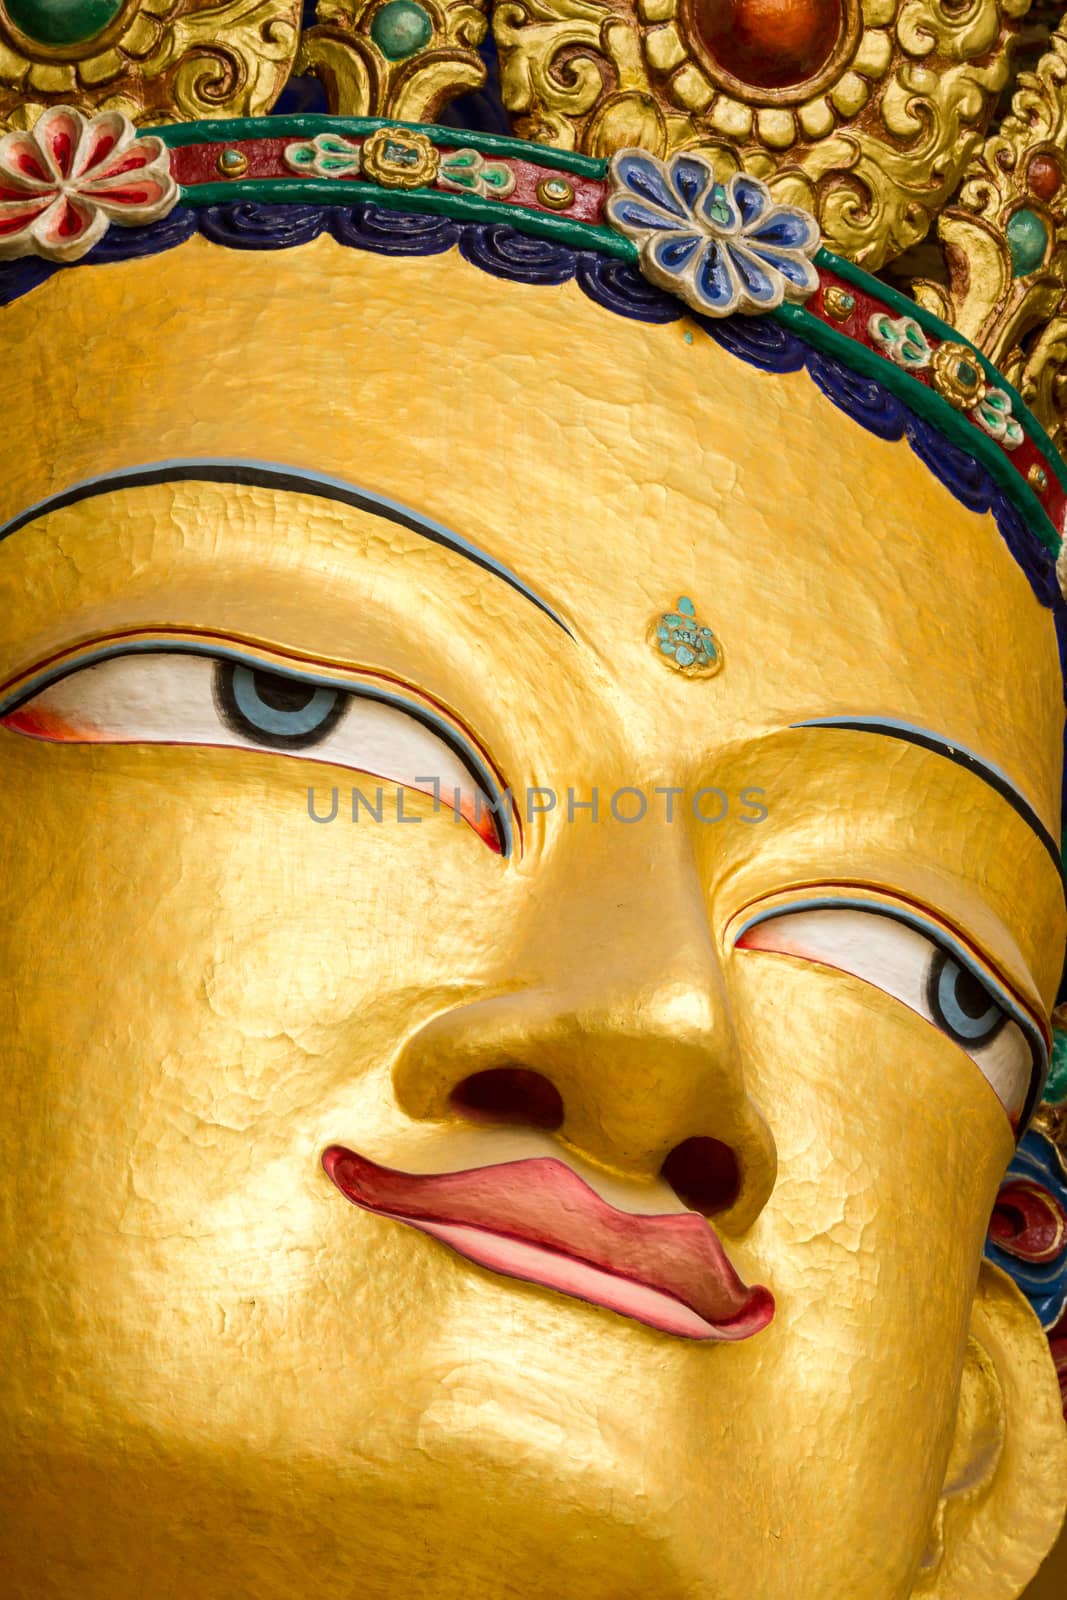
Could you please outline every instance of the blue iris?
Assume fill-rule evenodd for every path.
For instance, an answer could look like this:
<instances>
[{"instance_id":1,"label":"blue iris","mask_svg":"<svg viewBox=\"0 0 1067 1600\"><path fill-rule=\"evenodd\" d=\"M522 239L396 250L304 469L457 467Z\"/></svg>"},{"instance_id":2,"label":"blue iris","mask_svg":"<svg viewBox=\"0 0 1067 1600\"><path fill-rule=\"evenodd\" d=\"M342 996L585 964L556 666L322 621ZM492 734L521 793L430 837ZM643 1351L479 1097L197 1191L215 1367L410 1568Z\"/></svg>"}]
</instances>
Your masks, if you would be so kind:
<instances>
[{"instance_id":1,"label":"blue iris","mask_svg":"<svg viewBox=\"0 0 1067 1600\"><path fill-rule=\"evenodd\" d=\"M944 951L934 958L929 975L927 999L935 1022L960 1044L973 1046L988 1044L1007 1020L1007 1014L977 977Z\"/></svg>"},{"instance_id":2,"label":"blue iris","mask_svg":"<svg viewBox=\"0 0 1067 1600\"><path fill-rule=\"evenodd\" d=\"M231 730L263 746L284 749L307 747L321 742L337 723L349 697L340 690L313 684L302 678L219 661L215 676L215 694L221 715Z\"/></svg>"}]
</instances>

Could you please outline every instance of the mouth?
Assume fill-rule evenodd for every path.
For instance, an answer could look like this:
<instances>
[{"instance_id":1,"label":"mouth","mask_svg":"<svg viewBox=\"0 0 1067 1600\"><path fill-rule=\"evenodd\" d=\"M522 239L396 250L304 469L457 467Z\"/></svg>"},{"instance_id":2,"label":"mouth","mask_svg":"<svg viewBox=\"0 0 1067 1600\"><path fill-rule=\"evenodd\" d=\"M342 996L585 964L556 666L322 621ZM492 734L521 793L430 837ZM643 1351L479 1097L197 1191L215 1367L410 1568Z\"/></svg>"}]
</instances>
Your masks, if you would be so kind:
<instances>
[{"instance_id":1,"label":"mouth","mask_svg":"<svg viewBox=\"0 0 1067 1600\"><path fill-rule=\"evenodd\" d=\"M534 1283L614 1311L664 1333L696 1341L741 1341L763 1330L774 1317L774 1298L766 1288L743 1284L709 1223L695 1212L650 1216L621 1211L604 1200L564 1162L551 1157L536 1157L449 1173L411 1174L380 1166L344 1146L333 1145L323 1153L323 1168L345 1198L368 1212L398 1221L442 1242L467 1259L504 1276Z\"/></svg>"}]
</instances>

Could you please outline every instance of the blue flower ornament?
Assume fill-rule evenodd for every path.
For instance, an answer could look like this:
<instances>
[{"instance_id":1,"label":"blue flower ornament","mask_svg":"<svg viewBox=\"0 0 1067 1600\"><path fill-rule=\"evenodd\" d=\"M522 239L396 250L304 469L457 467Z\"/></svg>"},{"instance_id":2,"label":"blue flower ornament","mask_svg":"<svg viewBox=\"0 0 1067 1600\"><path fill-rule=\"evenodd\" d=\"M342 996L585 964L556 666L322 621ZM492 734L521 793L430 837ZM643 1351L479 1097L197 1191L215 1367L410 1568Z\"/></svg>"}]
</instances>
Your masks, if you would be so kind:
<instances>
[{"instance_id":1,"label":"blue flower ornament","mask_svg":"<svg viewBox=\"0 0 1067 1600\"><path fill-rule=\"evenodd\" d=\"M783 301L802 302L818 288L818 275L812 259L821 244L816 218L799 208L775 203L764 182L740 172L720 184L709 161L699 154L682 150L663 162L645 151L631 148L617 152L609 168L611 189L606 212L614 229L639 245L640 270L648 280L676 295L696 311L720 318L734 313L757 314L777 308Z\"/></svg>"}]
</instances>

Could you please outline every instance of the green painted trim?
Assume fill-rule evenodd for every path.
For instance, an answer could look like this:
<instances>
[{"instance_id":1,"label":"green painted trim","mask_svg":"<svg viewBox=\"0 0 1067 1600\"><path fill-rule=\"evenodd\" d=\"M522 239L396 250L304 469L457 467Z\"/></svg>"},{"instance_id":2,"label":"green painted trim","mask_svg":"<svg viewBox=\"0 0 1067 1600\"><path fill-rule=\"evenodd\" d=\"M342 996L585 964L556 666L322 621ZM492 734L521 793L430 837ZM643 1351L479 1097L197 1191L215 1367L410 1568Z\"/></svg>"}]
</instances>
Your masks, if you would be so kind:
<instances>
[{"instance_id":1,"label":"green painted trim","mask_svg":"<svg viewBox=\"0 0 1067 1600\"><path fill-rule=\"evenodd\" d=\"M917 414L933 423L943 434L984 465L1024 515L1030 527L1053 557L1059 553L1060 537L1035 493L1012 465L995 441L937 394L935 390L915 380L907 372L842 332L835 330L800 306L785 304L770 314L796 332L805 342L827 352L862 375L871 378L895 394Z\"/></svg>"},{"instance_id":2,"label":"green painted trim","mask_svg":"<svg viewBox=\"0 0 1067 1600\"><path fill-rule=\"evenodd\" d=\"M484 154L511 158L603 182L607 175L608 162L500 135L377 118L345 118L320 114L202 121L147 129L171 148L269 138L312 138L325 131L362 138L382 127L406 127L426 134L438 145L471 147ZM932 313L850 261L822 248L814 261L900 314L912 316L929 335L968 346L988 380L1010 395L1016 416L1029 438L1045 456L1061 487L1067 492L1067 464L1019 393L973 343ZM506 207L506 219L521 231L540 235L637 262L638 250L614 230L520 207ZM390 191L376 188L373 202L476 221L504 221L499 203L429 189ZM271 179L239 183L240 193L262 201L366 200L368 186L313 179ZM236 197L236 183L191 186L183 190L183 200L190 205L220 204ZM830 348L841 355L840 338L849 349L863 348L847 336L836 334ZM892 364L882 361L874 375L893 389L882 369ZM1028 500L1037 501L1026 485Z\"/></svg>"},{"instance_id":3,"label":"green painted trim","mask_svg":"<svg viewBox=\"0 0 1067 1600\"><path fill-rule=\"evenodd\" d=\"M504 156L599 181L607 177L606 161L497 134L378 118L349 118L318 114L305 115L209 120L141 129L141 133L157 135L170 148L265 139L296 138L311 139L324 132L363 138L383 127L401 127L424 133L437 145L474 148L481 153Z\"/></svg>"},{"instance_id":4,"label":"green painted trim","mask_svg":"<svg viewBox=\"0 0 1067 1600\"><path fill-rule=\"evenodd\" d=\"M476 222L504 222L522 232L637 263L638 247L611 228L570 220L565 216L429 187L394 191L364 182L298 177L194 185L182 189L183 203L196 207L252 200L271 203L364 202ZM810 345L823 350L886 387L968 453L980 459L1017 506L1050 554L1057 556L1061 540L1039 499L997 444L927 386L848 335L832 327L803 308L786 304L773 313ZM497 135L381 120L317 116L235 119L173 125L153 130L171 149L203 143L230 143L259 138L311 138L324 130L361 138L381 127L402 126L425 132L437 143L454 145L461 131L464 143L484 154L506 156L603 180L608 163ZM971 342L930 312L844 258L820 248L814 262L901 314L910 316L939 341L949 339L969 347L986 377L1009 394L1018 419L1067 491L1067 465L1017 392Z\"/></svg>"},{"instance_id":5,"label":"green painted trim","mask_svg":"<svg viewBox=\"0 0 1067 1600\"><path fill-rule=\"evenodd\" d=\"M1062 487L1067 491L1067 465L1044 429L1030 411L1022 397L975 345L950 325L897 290L887 285L850 261L821 248L815 258L816 265L826 268L869 295L876 296L898 313L911 316L927 332L941 341L948 340L965 345L973 352L987 378L1011 396L1017 417L1034 444L1047 456L1050 466Z\"/></svg>"},{"instance_id":6,"label":"green painted trim","mask_svg":"<svg viewBox=\"0 0 1067 1600\"><path fill-rule=\"evenodd\" d=\"M454 217L458 220L506 224L519 231L631 261L637 261L637 247L608 228L570 220L563 216L455 192L424 188L401 190L382 189L367 182L297 178L229 181L191 186L182 190L182 203L197 207L245 201L336 204L368 202L388 208Z\"/></svg>"},{"instance_id":7,"label":"green painted trim","mask_svg":"<svg viewBox=\"0 0 1067 1600\"><path fill-rule=\"evenodd\" d=\"M1067 1100L1067 1034L1058 1029L1054 1029L1050 1072L1046 1087L1044 1103L1056 1106Z\"/></svg>"}]
</instances>

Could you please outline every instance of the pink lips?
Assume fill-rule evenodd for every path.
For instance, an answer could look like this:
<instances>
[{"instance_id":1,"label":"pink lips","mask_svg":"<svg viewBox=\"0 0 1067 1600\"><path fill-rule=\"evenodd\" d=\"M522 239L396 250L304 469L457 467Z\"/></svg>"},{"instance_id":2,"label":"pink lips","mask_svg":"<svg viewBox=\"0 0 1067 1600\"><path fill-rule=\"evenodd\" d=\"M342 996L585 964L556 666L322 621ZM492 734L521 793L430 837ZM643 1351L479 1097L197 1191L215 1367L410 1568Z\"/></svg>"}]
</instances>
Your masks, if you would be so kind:
<instances>
[{"instance_id":1,"label":"pink lips","mask_svg":"<svg viewBox=\"0 0 1067 1600\"><path fill-rule=\"evenodd\" d=\"M400 1221L446 1243L473 1262L505 1275L537 1283L623 1314L661 1331L696 1340L743 1340L763 1330L774 1316L774 1300L767 1288L744 1285L705 1218L693 1212L651 1216L620 1211L603 1200L568 1165L554 1158L538 1157L451 1173L414 1175L383 1167L337 1144L324 1151L322 1166L344 1196L365 1210Z\"/></svg>"}]
</instances>

